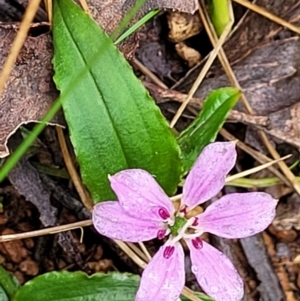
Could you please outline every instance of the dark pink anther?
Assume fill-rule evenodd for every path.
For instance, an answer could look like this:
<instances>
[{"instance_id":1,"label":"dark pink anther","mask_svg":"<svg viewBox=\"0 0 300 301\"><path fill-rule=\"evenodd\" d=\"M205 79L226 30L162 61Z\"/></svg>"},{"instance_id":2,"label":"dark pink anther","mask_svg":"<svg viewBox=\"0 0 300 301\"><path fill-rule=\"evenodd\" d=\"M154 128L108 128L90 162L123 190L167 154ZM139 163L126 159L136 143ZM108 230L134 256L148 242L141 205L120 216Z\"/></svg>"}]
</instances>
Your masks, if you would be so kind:
<instances>
[{"instance_id":1,"label":"dark pink anther","mask_svg":"<svg viewBox=\"0 0 300 301\"><path fill-rule=\"evenodd\" d=\"M158 239L161 240L165 237L167 230L166 229L162 229L158 231L157 236Z\"/></svg>"},{"instance_id":2,"label":"dark pink anther","mask_svg":"<svg viewBox=\"0 0 300 301\"><path fill-rule=\"evenodd\" d=\"M163 220L167 220L170 216L170 215L166 209L162 207L161 207L158 212L160 216Z\"/></svg>"},{"instance_id":3,"label":"dark pink anther","mask_svg":"<svg viewBox=\"0 0 300 301\"><path fill-rule=\"evenodd\" d=\"M180 209L180 213L183 213L185 216L187 213L187 206L185 205Z\"/></svg>"},{"instance_id":4,"label":"dark pink anther","mask_svg":"<svg viewBox=\"0 0 300 301\"><path fill-rule=\"evenodd\" d=\"M195 216L194 223L193 221L192 226L198 226L199 222L199 219L196 217Z\"/></svg>"},{"instance_id":5,"label":"dark pink anther","mask_svg":"<svg viewBox=\"0 0 300 301\"><path fill-rule=\"evenodd\" d=\"M197 249L201 249L203 246L203 242L201 238L200 237L196 237L198 238L192 239L192 243L195 248Z\"/></svg>"},{"instance_id":6,"label":"dark pink anther","mask_svg":"<svg viewBox=\"0 0 300 301\"><path fill-rule=\"evenodd\" d=\"M173 255L175 248L174 246L167 246L165 249L163 254L164 258L168 259Z\"/></svg>"}]
</instances>

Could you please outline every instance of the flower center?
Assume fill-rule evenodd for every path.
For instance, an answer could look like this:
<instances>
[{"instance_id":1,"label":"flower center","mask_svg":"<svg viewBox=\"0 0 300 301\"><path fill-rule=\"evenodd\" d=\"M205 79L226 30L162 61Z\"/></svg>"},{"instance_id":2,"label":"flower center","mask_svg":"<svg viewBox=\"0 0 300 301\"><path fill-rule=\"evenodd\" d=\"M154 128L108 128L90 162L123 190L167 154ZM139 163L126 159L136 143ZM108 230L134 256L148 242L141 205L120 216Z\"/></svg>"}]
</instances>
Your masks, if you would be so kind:
<instances>
[{"instance_id":1,"label":"flower center","mask_svg":"<svg viewBox=\"0 0 300 301\"><path fill-rule=\"evenodd\" d=\"M195 226L198 225L198 217L193 217L188 219L182 214L184 213L180 211L177 216L174 217L173 223L168 223L167 228L159 231L157 236L160 240L170 233L171 235L166 243L167 245L162 256L167 259L171 258L174 252L175 248L175 244L179 242L180 239L190 239L194 248L199 250L203 247L203 243L200 237L201 233L195 229Z\"/></svg>"},{"instance_id":2,"label":"flower center","mask_svg":"<svg viewBox=\"0 0 300 301\"><path fill-rule=\"evenodd\" d=\"M183 227L186 224L187 220L185 217L177 216L175 218L174 224L171 226L170 224L169 227L172 235L174 236L178 235L180 231Z\"/></svg>"}]
</instances>

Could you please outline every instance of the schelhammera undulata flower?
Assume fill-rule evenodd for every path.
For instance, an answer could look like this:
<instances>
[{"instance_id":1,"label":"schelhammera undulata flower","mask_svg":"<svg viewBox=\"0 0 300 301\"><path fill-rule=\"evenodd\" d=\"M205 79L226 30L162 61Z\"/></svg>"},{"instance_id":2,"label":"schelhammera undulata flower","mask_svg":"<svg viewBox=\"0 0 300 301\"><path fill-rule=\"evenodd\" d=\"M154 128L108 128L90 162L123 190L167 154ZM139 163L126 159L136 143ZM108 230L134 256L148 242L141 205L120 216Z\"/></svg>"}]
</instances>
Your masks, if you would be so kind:
<instances>
[{"instance_id":1,"label":"schelhammera undulata flower","mask_svg":"<svg viewBox=\"0 0 300 301\"><path fill-rule=\"evenodd\" d=\"M95 206L93 213L93 223L99 233L110 238L130 242L140 242L157 238L161 239L168 238L165 243L153 257L142 274L140 285L134 301L176 301L179 297L185 284L184 252L180 241L184 240L190 251L192 270L199 284L206 293L217 301L238 301L242 299L244 292L244 286L241 278L231 262L223 253L201 239L203 233L208 232L224 238L234 239L248 237L264 230L271 222L275 215L276 202L269 194L260 192L227 194L208 206L205 211L195 216L190 217L191 210L215 196L223 187L225 183L225 177L235 164L236 158L235 142L216 142L205 147L187 177L184 186L179 209L175 209L172 202L155 180L148 172L140 169L128 169L109 177L112 188L117 196L118 201L109 201L100 203Z\"/></svg>"}]
</instances>

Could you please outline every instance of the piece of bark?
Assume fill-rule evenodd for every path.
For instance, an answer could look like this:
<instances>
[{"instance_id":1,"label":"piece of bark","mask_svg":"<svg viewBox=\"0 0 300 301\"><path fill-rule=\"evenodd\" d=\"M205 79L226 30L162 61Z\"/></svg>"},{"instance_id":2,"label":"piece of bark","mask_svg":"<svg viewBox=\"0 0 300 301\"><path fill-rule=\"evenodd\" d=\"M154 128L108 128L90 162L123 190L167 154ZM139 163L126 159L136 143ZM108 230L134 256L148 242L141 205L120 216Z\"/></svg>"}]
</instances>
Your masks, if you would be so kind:
<instances>
[{"instance_id":1,"label":"piece of bark","mask_svg":"<svg viewBox=\"0 0 300 301\"><path fill-rule=\"evenodd\" d=\"M272 265L262 238L261 234L257 234L250 237L244 238L240 240L242 246L249 263L255 271L258 279L261 282L258 286L258 291L260 292L261 300L264 301L280 301L284 300L284 294L280 285L279 280L276 274Z\"/></svg>"},{"instance_id":2,"label":"piece of bark","mask_svg":"<svg viewBox=\"0 0 300 301\"><path fill-rule=\"evenodd\" d=\"M90 219L91 217L91 213L80 201L73 197L66 191L56 182L46 175L41 173L40 176L44 184L48 189L51 192L51 196L61 203L64 207L68 209L73 211L77 216L80 220L86 219Z\"/></svg>"},{"instance_id":3,"label":"piece of bark","mask_svg":"<svg viewBox=\"0 0 300 301\"><path fill-rule=\"evenodd\" d=\"M26 198L26 200L34 204L39 211L41 223L46 227L50 226L54 226L58 224L57 214L57 210L51 203L51 195L50 190L46 189L38 173L25 157L22 157L8 175L9 180L18 192ZM63 249L80 267L84 268L85 266L77 246L75 242L73 241L71 231L58 233L58 242ZM19 140L19 139L15 137L10 142L14 149Z\"/></svg>"},{"instance_id":4,"label":"piece of bark","mask_svg":"<svg viewBox=\"0 0 300 301\"><path fill-rule=\"evenodd\" d=\"M247 98L256 115L266 115L292 105L299 101L300 89L300 76L298 72L300 68L300 41L299 36L287 39L275 41L260 46L255 49L242 61L232 67L234 73L241 86L242 90ZM203 99L212 91L221 87L230 86L230 83L226 75L220 73L213 76L215 77L205 79L195 94L196 97ZM236 109L245 111L242 104L238 102Z\"/></svg>"},{"instance_id":5,"label":"piece of bark","mask_svg":"<svg viewBox=\"0 0 300 301\"><path fill-rule=\"evenodd\" d=\"M58 234L58 242L59 244L70 258L71 258L73 262L74 260L78 266L83 270L87 271L88 272L87 268L88 268L87 264L84 262L81 256L78 246L75 241L70 230L65 232L62 232Z\"/></svg>"},{"instance_id":6,"label":"piece of bark","mask_svg":"<svg viewBox=\"0 0 300 301\"><path fill-rule=\"evenodd\" d=\"M286 30L278 24L268 19L253 11L249 10L244 20L237 29L230 37L224 46L224 50L232 65L233 64L243 60L252 50L260 45L274 40L280 38L290 37L292 33L288 30ZM299 15L300 5L299 0L259 0L254 3L264 8L273 14L282 18L295 24L299 24L299 22L295 16Z\"/></svg>"},{"instance_id":7,"label":"piece of bark","mask_svg":"<svg viewBox=\"0 0 300 301\"><path fill-rule=\"evenodd\" d=\"M46 190L40 178L38 173L32 165L28 162L26 158L22 157L11 171L8 176L9 180L19 193L36 206L40 213L40 219L43 225L47 227L55 225L57 220L56 216L57 210L55 207L53 207L50 201L50 194L48 190Z\"/></svg>"},{"instance_id":8,"label":"piece of bark","mask_svg":"<svg viewBox=\"0 0 300 301\"><path fill-rule=\"evenodd\" d=\"M277 275L280 282L280 284L285 295L285 300L288 301L296 301L290 281L293 276L292 273L290 273L289 269L285 267L285 264L291 263L290 259L285 256L281 256L284 254L284 252L286 256L290 251L288 246L280 246L282 247L286 250L281 250L282 254L280 255L275 249L274 241L266 232L262 232L262 236L265 244L267 248L267 251L269 255Z\"/></svg>"},{"instance_id":9,"label":"piece of bark","mask_svg":"<svg viewBox=\"0 0 300 301\"><path fill-rule=\"evenodd\" d=\"M0 21L3 22L9 22L20 21L22 18L24 14L29 1L30 0L0 0ZM47 21L47 14L43 8L39 7L35 16L34 21L36 22L40 22Z\"/></svg>"},{"instance_id":10,"label":"piece of bark","mask_svg":"<svg viewBox=\"0 0 300 301\"><path fill-rule=\"evenodd\" d=\"M0 0L0 20L1 22L18 21L22 18L22 16L24 13L24 9L18 2L14 2L7 0Z\"/></svg>"}]
</instances>

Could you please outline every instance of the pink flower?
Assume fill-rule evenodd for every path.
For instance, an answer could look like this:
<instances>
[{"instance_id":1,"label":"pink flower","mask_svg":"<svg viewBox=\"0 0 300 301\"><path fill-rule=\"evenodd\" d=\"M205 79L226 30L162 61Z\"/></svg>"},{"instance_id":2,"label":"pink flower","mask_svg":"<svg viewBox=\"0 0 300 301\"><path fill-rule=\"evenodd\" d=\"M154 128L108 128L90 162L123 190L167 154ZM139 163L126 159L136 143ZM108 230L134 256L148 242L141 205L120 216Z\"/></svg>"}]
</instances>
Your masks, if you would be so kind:
<instances>
[{"instance_id":1,"label":"pink flower","mask_svg":"<svg viewBox=\"0 0 300 301\"><path fill-rule=\"evenodd\" d=\"M143 273L135 301L175 301L179 298L185 283L184 252L179 240L185 240L190 251L192 270L199 284L206 293L218 301L237 301L242 299L244 293L243 288L243 282L230 260L221 252L199 238L205 231L226 238L242 238L253 235L264 230L271 222L275 215L276 201L268 194L260 192L227 194L211 204L204 212L188 219L187 215L192 209L213 197L221 190L225 183L225 177L235 164L236 158L235 142L216 142L205 147L188 176L183 187L183 193L179 210L175 211L173 204L152 176L146 171L139 169L131 169L122 171L110 177L111 186L118 198L118 202L114 201L103 202L96 205L93 212L93 223L99 233L110 238L131 242L147 241L156 238L162 239L169 236L166 242L155 255L149 263Z\"/></svg>"}]
</instances>

